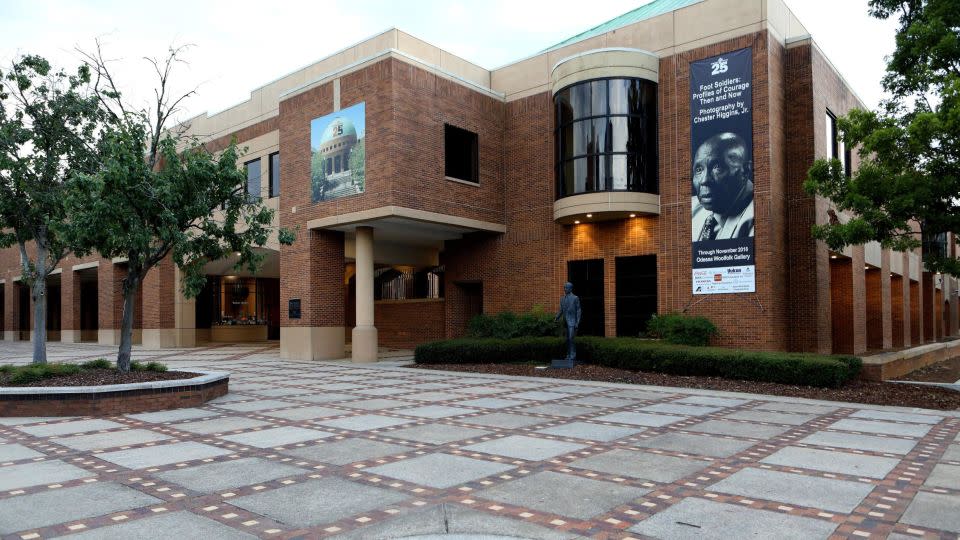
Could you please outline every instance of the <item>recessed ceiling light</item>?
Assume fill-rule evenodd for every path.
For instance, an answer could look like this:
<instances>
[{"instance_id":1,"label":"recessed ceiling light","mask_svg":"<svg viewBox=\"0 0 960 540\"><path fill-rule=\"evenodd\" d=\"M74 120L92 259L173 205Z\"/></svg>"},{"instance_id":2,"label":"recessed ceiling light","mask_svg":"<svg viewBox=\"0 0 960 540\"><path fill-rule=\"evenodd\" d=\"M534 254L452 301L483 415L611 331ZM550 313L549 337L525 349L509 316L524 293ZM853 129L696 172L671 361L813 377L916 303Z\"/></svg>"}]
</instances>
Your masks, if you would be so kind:
<instances>
[{"instance_id":1,"label":"recessed ceiling light","mask_svg":"<svg viewBox=\"0 0 960 540\"><path fill-rule=\"evenodd\" d=\"M839 257L836 255L831 255L831 259L836 259Z\"/></svg>"},{"instance_id":2,"label":"recessed ceiling light","mask_svg":"<svg viewBox=\"0 0 960 540\"><path fill-rule=\"evenodd\" d=\"M637 215L632 213L628 216L631 218L635 218L636 216Z\"/></svg>"},{"instance_id":3,"label":"recessed ceiling light","mask_svg":"<svg viewBox=\"0 0 960 540\"><path fill-rule=\"evenodd\" d=\"M589 213L587 214L586 215L587 218L592 218L593 216L593 215Z\"/></svg>"},{"instance_id":4,"label":"recessed ceiling light","mask_svg":"<svg viewBox=\"0 0 960 540\"><path fill-rule=\"evenodd\" d=\"M576 224L580 224L580 221L579 220L575 220L574 223Z\"/></svg>"}]
</instances>

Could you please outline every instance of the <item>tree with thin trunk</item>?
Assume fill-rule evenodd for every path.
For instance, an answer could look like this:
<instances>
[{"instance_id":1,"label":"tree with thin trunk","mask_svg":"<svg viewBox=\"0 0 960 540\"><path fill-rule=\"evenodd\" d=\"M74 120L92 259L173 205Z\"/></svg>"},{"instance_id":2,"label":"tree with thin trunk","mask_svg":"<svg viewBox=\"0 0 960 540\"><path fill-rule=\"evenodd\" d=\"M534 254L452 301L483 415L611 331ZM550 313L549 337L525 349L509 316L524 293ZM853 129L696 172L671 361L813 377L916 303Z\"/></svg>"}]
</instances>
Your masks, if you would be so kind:
<instances>
[{"instance_id":1,"label":"tree with thin trunk","mask_svg":"<svg viewBox=\"0 0 960 540\"><path fill-rule=\"evenodd\" d=\"M33 306L33 363L46 364L47 312L47 279L70 250L66 240L70 223L64 207L65 194L76 174L93 170L95 162L95 143L98 131L99 102L89 87L91 80L89 66L81 65L74 74L53 69L46 59L34 54L17 58L6 73L0 72L0 248L18 245L22 270L21 282L29 288Z\"/></svg>"},{"instance_id":2,"label":"tree with thin trunk","mask_svg":"<svg viewBox=\"0 0 960 540\"><path fill-rule=\"evenodd\" d=\"M128 272L123 280L123 309L117 367L122 372L130 371L134 301L138 290L150 270L169 256L182 272L182 290L187 297L197 297L205 284L204 266L207 262L238 254L238 265L255 272L264 257L254 249L268 243L274 212L263 205L259 197L250 197L246 190L246 173L238 167L239 150L234 142L217 155L186 134L183 126L169 126L181 103L194 92L171 97L171 75L183 52L183 48L172 48L163 60L149 60L158 78L153 101L148 109L132 109L125 101L98 44L96 52L85 55L94 74L94 87L107 117L99 147L100 167L94 174L80 176L65 201L73 224L71 241L81 253L97 252L105 258L125 258ZM290 244L294 234L281 230L278 235L281 243Z\"/></svg>"},{"instance_id":3,"label":"tree with thin trunk","mask_svg":"<svg viewBox=\"0 0 960 540\"><path fill-rule=\"evenodd\" d=\"M960 276L960 260L952 256L946 244L948 232L960 240L960 8L958 0L869 0L869 14L880 19L898 18L895 50L889 58L883 84L890 96L877 111L853 110L846 116L837 120L843 142L850 148L856 148L861 161L857 171L847 171L838 159L816 161L810 169L804 186L808 193L825 197L839 210L846 213L843 219L834 212L829 223L814 225L813 235L834 250L875 241L887 248L902 251L920 248L926 270Z\"/></svg>"}]
</instances>

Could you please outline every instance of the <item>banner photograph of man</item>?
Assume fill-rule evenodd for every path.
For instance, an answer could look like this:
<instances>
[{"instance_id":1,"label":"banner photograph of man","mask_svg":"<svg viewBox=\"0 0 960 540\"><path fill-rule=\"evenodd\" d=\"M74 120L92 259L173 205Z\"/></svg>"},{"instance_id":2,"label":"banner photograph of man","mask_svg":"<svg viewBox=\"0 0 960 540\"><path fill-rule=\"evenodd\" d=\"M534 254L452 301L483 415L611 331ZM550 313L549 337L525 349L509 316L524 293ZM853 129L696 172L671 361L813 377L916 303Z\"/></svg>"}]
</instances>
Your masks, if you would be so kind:
<instances>
[{"instance_id":1,"label":"banner photograph of man","mask_svg":"<svg viewBox=\"0 0 960 540\"><path fill-rule=\"evenodd\" d=\"M693 159L692 182L692 242L754 237L754 191L752 171L752 151L743 138L733 132L723 132L708 138L696 149Z\"/></svg>"}]
</instances>

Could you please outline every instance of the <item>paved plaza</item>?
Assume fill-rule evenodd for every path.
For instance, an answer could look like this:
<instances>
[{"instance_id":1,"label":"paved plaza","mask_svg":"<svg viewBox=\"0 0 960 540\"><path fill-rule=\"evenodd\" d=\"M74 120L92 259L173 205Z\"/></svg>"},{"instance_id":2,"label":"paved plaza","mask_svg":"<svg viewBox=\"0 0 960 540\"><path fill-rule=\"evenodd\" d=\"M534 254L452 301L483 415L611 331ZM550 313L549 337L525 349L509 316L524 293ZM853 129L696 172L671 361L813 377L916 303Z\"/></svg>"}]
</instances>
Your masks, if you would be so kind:
<instances>
[{"instance_id":1,"label":"paved plaza","mask_svg":"<svg viewBox=\"0 0 960 540\"><path fill-rule=\"evenodd\" d=\"M960 530L960 414L705 391L405 369L397 361L369 364L281 362L276 345L255 344L158 351L135 350L135 360L160 360L175 369L193 367L231 371L230 393L202 407L101 418L0 418L0 538L304 538L327 537L358 539L414 537L491 538L885 538L956 537ZM51 344L51 361L112 357L112 347ZM1 343L0 363L22 362L29 356L29 342Z\"/></svg>"}]
</instances>

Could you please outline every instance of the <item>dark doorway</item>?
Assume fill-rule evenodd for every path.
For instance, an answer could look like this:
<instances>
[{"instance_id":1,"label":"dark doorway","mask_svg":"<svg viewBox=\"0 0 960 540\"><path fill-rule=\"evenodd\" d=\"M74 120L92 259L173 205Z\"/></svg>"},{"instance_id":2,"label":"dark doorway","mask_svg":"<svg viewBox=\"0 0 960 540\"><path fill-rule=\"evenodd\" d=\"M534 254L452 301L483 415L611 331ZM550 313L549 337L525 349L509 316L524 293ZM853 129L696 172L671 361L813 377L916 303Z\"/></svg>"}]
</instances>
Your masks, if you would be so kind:
<instances>
[{"instance_id":1,"label":"dark doorway","mask_svg":"<svg viewBox=\"0 0 960 540\"><path fill-rule=\"evenodd\" d=\"M266 318L268 330L267 335L268 340L280 340L280 286L279 279L265 279L258 280L262 287Z\"/></svg>"},{"instance_id":2,"label":"dark doorway","mask_svg":"<svg viewBox=\"0 0 960 540\"><path fill-rule=\"evenodd\" d=\"M580 298L582 313L578 334L583 335L604 336L604 292L603 259L592 259L577 261L568 261L568 281L574 285L574 293Z\"/></svg>"},{"instance_id":3,"label":"dark doorway","mask_svg":"<svg viewBox=\"0 0 960 540\"><path fill-rule=\"evenodd\" d=\"M657 268L655 255L620 257L615 258L616 282L616 320L617 336L624 336L635 337L645 330L647 323L651 316L655 314L657 309Z\"/></svg>"},{"instance_id":4,"label":"dark doorway","mask_svg":"<svg viewBox=\"0 0 960 540\"><path fill-rule=\"evenodd\" d=\"M98 341L99 317L97 269L78 271L77 275L80 280L80 329L81 335L80 340L84 342L94 342Z\"/></svg>"},{"instance_id":5,"label":"dark doorway","mask_svg":"<svg viewBox=\"0 0 960 540\"><path fill-rule=\"evenodd\" d=\"M475 317L483 313L483 287L482 282L464 282L457 284L462 296L463 314L463 332L465 333L468 329L470 321Z\"/></svg>"},{"instance_id":6,"label":"dark doorway","mask_svg":"<svg viewBox=\"0 0 960 540\"><path fill-rule=\"evenodd\" d=\"M59 275L55 275L48 279L46 295L47 295L47 318L46 322L47 336L48 341L61 341L61 287Z\"/></svg>"},{"instance_id":7,"label":"dark doorway","mask_svg":"<svg viewBox=\"0 0 960 540\"><path fill-rule=\"evenodd\" d=\"M28 341L32 338L30 336L31 326L30 322L31 318L31 308L30 293L29 288L21 284L17 284L18 294L18 329L19 333L18 340Z\"/></svg>"}]
</instances>

